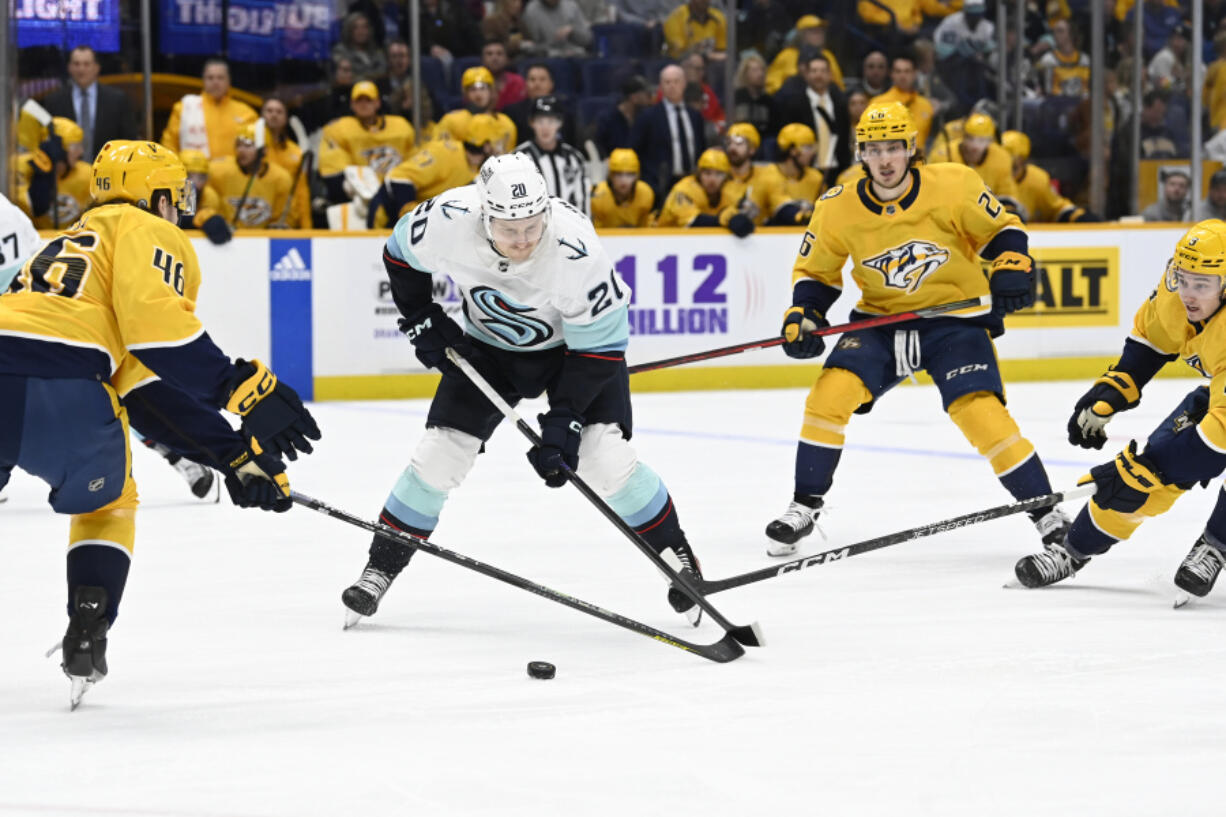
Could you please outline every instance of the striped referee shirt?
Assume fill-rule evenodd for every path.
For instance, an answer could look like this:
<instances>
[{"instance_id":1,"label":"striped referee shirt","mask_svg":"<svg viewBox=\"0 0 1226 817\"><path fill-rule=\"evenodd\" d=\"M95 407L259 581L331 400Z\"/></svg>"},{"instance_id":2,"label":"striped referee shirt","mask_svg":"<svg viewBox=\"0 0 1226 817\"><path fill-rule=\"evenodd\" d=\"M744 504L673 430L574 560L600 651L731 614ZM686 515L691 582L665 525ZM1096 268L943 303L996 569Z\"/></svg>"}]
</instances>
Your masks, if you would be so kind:
<instances>
[{"instance_id":1,"label":"striped referee shirt","mask_svg":"<svg viewBox=\"0 0 1226 817\"><path fill-rule=\"evenodd\" d=\"M586 215L590 215L589 197L590 193L590 186L584 154L568 144L560 142L553 151L544 151L534 141L528 140L515 147L516 152L523 152L531 157L545 178L549 193L570 203Z\"/></svg>"}]
</instances>

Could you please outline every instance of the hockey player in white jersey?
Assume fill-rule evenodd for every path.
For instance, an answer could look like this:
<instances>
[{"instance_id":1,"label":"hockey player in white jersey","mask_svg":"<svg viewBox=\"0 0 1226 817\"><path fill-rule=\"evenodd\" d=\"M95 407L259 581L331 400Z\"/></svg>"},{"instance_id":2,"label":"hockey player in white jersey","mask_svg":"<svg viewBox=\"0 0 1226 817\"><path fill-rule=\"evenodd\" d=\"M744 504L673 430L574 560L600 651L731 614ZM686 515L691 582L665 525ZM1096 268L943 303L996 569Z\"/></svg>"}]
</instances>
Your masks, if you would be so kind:
<instances>
[{"instance_id":1,"label":"hockey player in white jersey","mask_svg":"<svg viewBox=\"0 0 1226 817\"><path fill-rule=\"evenodd\" d=\"M639 461L631 444L631 405L624 353L629 338L628 309L631 292L612 266L588 218L566 202L548 195L545 180L528 155L512 154L488 158L473 184L448 191L422 203L398 221L382 253L395 302L404 317L398 322L422 363L444 373L428 413L425 432L381 511L379 520L414 537L427 538L435 528L449 493L460 485L503 416L446 356L448 346L463 354L510 404L546 393L549 411L539 416L542 445L527 452L531 465L551 488L566 484L566 468L574 469L658 553L670 548L684 567L698 574L698 564L680 526L669 492L654 471ZM362 577L342 594L349 624L373 614L391 583L411 559L413 547L375 535ZM450 275L463 299L463 329L432 298L432 273ZM671 588L668 601L680 613L692 608L693 601Z\"/></svg>"}]
</instances>

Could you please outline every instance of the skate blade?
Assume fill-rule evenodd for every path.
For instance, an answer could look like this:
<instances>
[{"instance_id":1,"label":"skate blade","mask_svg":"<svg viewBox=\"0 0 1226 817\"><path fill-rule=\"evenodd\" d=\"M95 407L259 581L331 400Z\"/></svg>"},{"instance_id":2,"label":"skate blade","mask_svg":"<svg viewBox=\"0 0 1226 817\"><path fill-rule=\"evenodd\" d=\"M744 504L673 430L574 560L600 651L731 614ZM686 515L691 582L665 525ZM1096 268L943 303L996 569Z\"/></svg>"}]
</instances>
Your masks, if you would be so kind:
<instances>
[{"instance_id":1,"label":"skate blade","mask_svg":"<svg viewBox=\"0 0 1226 817\"><path fill-rule=\"evenodd\" d=\"M1193 598L1190 594L1182 591L1177 591L1173 603L1173 609L1181 609L1190 603Z\"/></svg>"},{"instance_id":2,"label":"skate blade","mask_svg":"<svg viewBox=\"0 0 1226 817\"><path fill-rule=\"evenodd\" d=\"M91 689L95 682L91 679L77 676L71 676L70 705L70 711L74 711L79 706L84 695Z\"/></svg>"},{"instance_id":3,"label":"skate blade","mask_svg":"<svg viewBox=\"0 0 1226 817\"><path fill-rule=\"evenodd\" d=\"M347 631L357 625L365 616L351 610L346 609L343 630Z\"/></svg>"}]
</instances>

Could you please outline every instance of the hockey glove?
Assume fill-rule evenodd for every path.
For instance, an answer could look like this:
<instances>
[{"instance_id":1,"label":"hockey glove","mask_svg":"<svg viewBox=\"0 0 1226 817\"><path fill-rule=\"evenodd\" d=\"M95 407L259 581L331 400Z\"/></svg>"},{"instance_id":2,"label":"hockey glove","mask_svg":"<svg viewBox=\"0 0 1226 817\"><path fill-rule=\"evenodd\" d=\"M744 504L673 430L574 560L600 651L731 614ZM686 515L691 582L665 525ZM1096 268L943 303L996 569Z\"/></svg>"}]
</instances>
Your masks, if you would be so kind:
<instances>
[{"instance_id":1,"label":"hockey glove","mask_svg":"<svg viewBox=\"0 0 1226 817\"><path fill-rule=\"evenodd\" d=\"M755 228L754 221L747 215L743 213L737 213L730 218L727 225L728 229L736 236L742 238L747 236L753 232Z\"/></svg>"},{"instance_id":2,"label":"hockey glove","mask_svg":"<svg viewBox=\"0 0 1226 817\"><path fill-rule=\"evenodd\" d=\"M1139 402L1140 392L1132 376L1125 372L1110 370L1094 382L1091 389L1077 402L1068 424L1069 443L1084 448L1102 449L1107 438L1105 427L1115 414L1135 407Z\"/></svg>"},{"instance_id":3,"label":"hockey glove","mask_svg":"<svg viewBox=\"0 0 1226 817\"><path fill-rule=\"evenodd\" d=\"M227 457L225 483L233 503L240 508L258 508L279 513L289 510L293 503L289 496L290 484L284 466L280 460L263 452L257 440L251 438L248 443L240 446Z\"/></svg>"},{"instance_id":4,"label":"hockey glove","mask_svg":"<svg viewBox=\"0 0 1226 817\"><path fill-rule=\"evenodd\" d=\"M1136 441L1130 441L1129 446L1111 461L1095 467L1078 481L1079 486L1094 482L1097 488L1092 501L1101 508L1126 513L1133 513L1145 504L1150 494L1162 487L1165 482L1151 461L1143 455L1136 452Z\"/></svg>"},{"instance_id":5,"label":"hockey glove","mask_svg":"<svg viewBox=\"0 0 1226 817\"><path fill-rule=\"evenodd\" d=\"M992 261L989 285L993 303L993 314L1001 317L1034 304L1036 296L1033 269L1033 260L1026 254L1013 251L1003 251Z\"/></svg>"},{"instance_id":6,"label":"hockey glove","mask_svg":"<svg viewBox=\"0 0 1226 817\"><path fill-rule=\"evenodd\" d=\"M279 380L264 364L257 360L248 362L238 358L236 364L238 369L225 407L229 411L242 417L242 428L248 437L254 437L266 452L274 456L284 456L296 461L298 451L309 454L314 450L307 440L320 440L321 433L314 419L293 389Z\"/></svg>"},{"instance_id":7,"label":"hockey glove","mask_svg":"<svg viewBox=\"0 0 1226 817\"><path fill-rule=\"evenodd\" d=\"M830 326L828 322L815 308L802 306L793 306L785 312L785 318L781 333L785 340L782 348L789 357L804 359L821 355L825 348L824 339L820 336L811 334L814 330Z\"/></svg>"},{"instance_id":8,"label":"hockey glove","mask_svg":"<svg viewBox=\"0 0 1226 817\"><path fill-rule=\"evenodd\" d=\"M66 164L68 160L66 152L61 137L55 133L51 133L48 138L40 143L39 148L47 157L53 165L62 162Z\"/></svg>"},{"instance_id":9,"label":"hockey glove","mask_svg":"<svg viewBox=\"0 0 1226 817\"><path fill-rule=\"evenodd\" d=\"M215 245L221 245L230 241L232 237L232 233L230 228L223 217L215 214L206 219L201 226L201 228L210 242Z\"/></svg>"},{"instance_id":10,"label":"hockey glove","mask_svg":"<svg viewBox=\"0 0 1226 817\"><path fill-rule=\"evenodd\" d=\"M445 371L455 366L446 357L446 350L449 346L462 356L469 357L472 349L461 327L447 315L440 303L432 302L426 306L399 320L397 325L413 345L418 359L424 366Z\"/></svg>"},{"instance_id":11,"label":"hockey glove","mask_svg":"<svg viewBox=\"0 0 1226 817\"><path fill-rule=\"evenodd\" d=\"M537 416L541 426L541 445L528 451L527 458L549 488L557 488L565 484L570 473L578 468L578 454L584 419L570 410L554 408L547 413Z\"/></svg>"}]
</instances>

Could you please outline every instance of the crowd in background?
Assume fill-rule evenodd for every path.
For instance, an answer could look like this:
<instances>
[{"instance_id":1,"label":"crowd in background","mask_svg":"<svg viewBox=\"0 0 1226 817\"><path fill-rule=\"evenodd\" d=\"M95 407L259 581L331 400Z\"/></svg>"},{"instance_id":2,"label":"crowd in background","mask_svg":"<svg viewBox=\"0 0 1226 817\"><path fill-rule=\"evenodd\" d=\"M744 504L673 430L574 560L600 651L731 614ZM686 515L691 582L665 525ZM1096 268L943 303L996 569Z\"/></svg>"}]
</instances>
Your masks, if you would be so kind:
<instances>
[{"instance_id":1,"label":"crowd in background","mask_svg":"<svg viewBox=\"0 0 1226 817\"><path fill-rule=\"evenodd\" d=\"M219 56L199 64L202 89L177 101L157 135L161 143L181 154L201 193L195 225L219 243L245 227L361 229L386 226L417 203L471 179L486 156L518 149L532 155L555 193L591 215L599 227L723 226L741 236L762 225L804 223L821 191L862 177L854 150L854 127L871 101L899 101L912 113L927 160L973 165L1005 203L1030 222L1128 218L1183 221L1226 215L1226 170L1213 173L1205 200L1191 191L1186 161L1162 168L1156 203L1131 214L1133 118L1139 118L1142 159L1175 160L1189 156L1191 94L1202 93L1206 159L1226 162L1226 0L1204 0L1204 54L1192 54L1190 0L1142 0L1144 94L1132 98L1134 0L1102 0L1107 24L1104 114L1109 186L1105 213L1090 213L1086 200L1090 143L1090 65L1086 42L1092 0L1027 0L1023 29L1012 27L1014 3L1009 1L1008 74L999 78L995 3L975 0L740 0L731 19L720 2L699 0L421 0L421 77L413 77L408 16L403 3L356 0L344 9L324 84L265 83ZM88 164L107 139L138 136L129 96L99 80L100 58L86 46L67 54L65 82L39 99L52 121L25 128L15 199L42 227L70 224L88 201ZM1024 121L1003 132L995 103L999 81L1023 97ZM232 73L252 79L250 105L231 87ZM727 61L735 61L733 105L724 109ZM1198 58L1206 67L1204 87L1192 88L1192 64ZM728 51L728 25L736 25L736 54Z\"/></svg>"}]
</instances>

